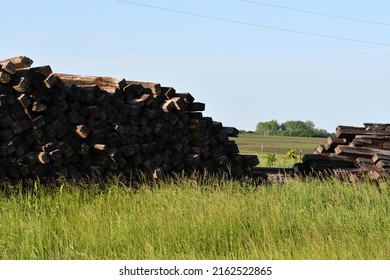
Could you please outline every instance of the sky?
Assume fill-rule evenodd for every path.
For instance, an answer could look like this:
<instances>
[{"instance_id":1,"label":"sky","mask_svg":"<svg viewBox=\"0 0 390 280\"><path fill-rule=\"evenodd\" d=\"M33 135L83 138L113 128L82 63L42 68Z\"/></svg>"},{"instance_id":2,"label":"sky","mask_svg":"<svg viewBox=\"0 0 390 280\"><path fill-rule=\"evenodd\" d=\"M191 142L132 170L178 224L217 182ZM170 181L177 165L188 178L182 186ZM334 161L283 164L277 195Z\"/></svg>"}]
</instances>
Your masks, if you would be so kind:
<instances>
[{"instance_id":1,"label":"sky","mask_svg":"<svg viewBox=\"0 0 390 280\"><path fill-rule=\"evenodd\" d=\"M197 101L206 103L205 115L228 126L244 130L256 130L256 123L276 119L280 123L290 120L312 120L318 128L334 132L338 125L362 126L366 122L390 122L388 115L390 100L390 0L323 0L319 1L299 0L260 0L256 2L237 0L139 0L129 1L107 0L59 0L55 1L33 0L2 1L2 26L0 30L0 60L14 56L25 55L34 60L33 66L50 65L54 72L124 78L128 80L156 82L164 86L172 86L179 92L190 92ZM358 20L346 20L338 17L354 18ZM317 13L334 16L324 16Z\"/></svg>"}]
</instances>

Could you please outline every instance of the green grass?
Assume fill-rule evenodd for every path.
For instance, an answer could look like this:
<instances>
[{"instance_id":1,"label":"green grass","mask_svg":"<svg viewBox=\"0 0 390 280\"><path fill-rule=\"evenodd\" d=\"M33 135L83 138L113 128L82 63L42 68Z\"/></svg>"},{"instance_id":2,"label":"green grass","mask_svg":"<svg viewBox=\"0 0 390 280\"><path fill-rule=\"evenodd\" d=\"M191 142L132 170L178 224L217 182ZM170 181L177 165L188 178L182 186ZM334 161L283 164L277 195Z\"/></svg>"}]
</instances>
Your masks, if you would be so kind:
<instances>
[{"instance_id":1,"label":"green grass","mask_svg":"<svg viewBox=\"0 0 390 280\"><path fill-rule=\"evenodd\" d=\"M202 179L179 177L174 179L154 183L153 186L143 185L137 190L123 186L120 182L113 180L102 188L97 185L76 185L64 183L60 189L50 185L42 186L37 184L33 190L23 193L17 190L0 192L0 259L390 259L390 190L387 182L381 182L382 192L368 182L350 184L335 180L312 180L304 182L297 179L281 185L277 184L255 188L250 182L241 182L211 177Z\"/></svg>"},{"instance_id":2,"label":"green grass","mask_svg":"<svg viewBox=\"0 0 390 280\"><path fill-rule=\"evenodd\" d=\"M294 148L298 152L302 151L303 154L312 153L315 148L320 144L324 144L326 139L326 138L299 137L277 136L266 136L254 134L248 134L241 134L236 138L232 138L232 140L235 140L239 147L241 152L245 154L259 154L261 153L266 154L270 153L279 154L284 154L290 150Z\"/></svg>"},{"instance_id":3,"label":"green grass","mask_svg":"<svg viewBox=\"0 0 390 280\"><path fill-rule=\"evenodd\" d=\"M267 136L244 133L246 134L241 134L236 138L230 138L237 143L241 154L250 154L257 155L260 160L260 166L266 166L265 156L268 154L276 154L277 160L274 166L281 167L291 167L295 162L294 160L286 159L285 154L294 148L299 156L301 157L305 154L310 153L320 144L325 144L326 138L297 137L277 136Z\"/></svg>"}]
</instances>

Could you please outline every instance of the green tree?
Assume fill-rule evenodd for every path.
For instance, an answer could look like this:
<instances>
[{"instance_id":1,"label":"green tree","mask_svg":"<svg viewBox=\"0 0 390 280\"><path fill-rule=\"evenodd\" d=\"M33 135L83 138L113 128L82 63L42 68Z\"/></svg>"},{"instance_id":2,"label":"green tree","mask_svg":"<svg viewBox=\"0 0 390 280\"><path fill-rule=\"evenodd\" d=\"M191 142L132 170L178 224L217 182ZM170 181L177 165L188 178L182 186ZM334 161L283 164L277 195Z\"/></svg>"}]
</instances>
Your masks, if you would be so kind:
<instances>
[{"instance_id":1,"label":"green tree","mask_svg":"<svg viewBox=\"0 0 390 280\"><path fill-rule=\"evenodd\" d=\"M310 126L313 124L312 122L308 123L301 121L285 121L281 126L282 134L288 136L295 136L308 137L312 135L313 133L313 128Z\"/></svg>"},{"instance_id":2,"label":"green tree","mask_svg":"<svg viewBox=\"0 0 390 280\"><path fill-rule=\"evenodd\" d=\"M308 119L305 123L306 127L310 128L314 130L315 129L315 125L313 121L309 120Z\"/></svg>"},{"instance_id":3,"label":"green tree","mask_svg":"<svg viewBox=\"0 0 390 280\"><path fill-rule=\"evenodd\" d=\"M278 120L270 120L272 121L264 122L259 122L256 127L256 133L263 135L278 135L280 130L280 127L278 122L276 121Z\"/></svg>"},{"instance_id":4,"label":"green tree","mask_svg":"<svg viewBox=\"0 0 390 280\"><path fill-rule=\"evenodd\" d=\"M320 129L315 128L315 123L309 120L305 122L301 121L287 121L281 124L281 134L284 135L289 136L310 137L325 137L329 136L329 134L326 130Z\"/></svg>"},{"instance_id":5,"label":"green tree","mask_svg":"<svg viewBox=\"0 0 390 280\"><path fill-rule=\"evenodd\" d=\"M272 120L267 122L259 122L256 127L256 133L263 135L280 135L287 136L310 137L326 137L330 136L330 133L323 129L316 128L314 122L310 120L305 121L295 120L290 120L280 124L276 120Z\"/></svg>"},{"instance_id":6,"label":"green tree","mask_svg":"<svg viewBox=\"0 0 390 280\"><path fill-rule=\"evenodd\" d=\"M330 132L329 134L325 129L316 129L316 135L312 136L315 137L326 137L330 136Z\"/></svg>"}]
</instances>

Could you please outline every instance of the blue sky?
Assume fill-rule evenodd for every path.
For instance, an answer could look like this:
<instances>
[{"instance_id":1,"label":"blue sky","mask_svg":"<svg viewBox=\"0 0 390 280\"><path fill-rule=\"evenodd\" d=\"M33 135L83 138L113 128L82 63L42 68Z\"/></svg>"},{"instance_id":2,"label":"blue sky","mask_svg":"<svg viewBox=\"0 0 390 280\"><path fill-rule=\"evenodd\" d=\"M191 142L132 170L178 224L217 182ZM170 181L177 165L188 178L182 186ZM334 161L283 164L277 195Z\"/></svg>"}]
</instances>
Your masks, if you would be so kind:
<instances>
[{"instance_id":1,"label":"blue sky","mask_svg":"<svg viewBox=\"0 0 390 280\"><path fill-rule=\"evenodd\" d=\"M157 82L165 86L173 86L178 92L190 92L197 101L206 103L206 115L228 126L234 126L239 129L254 130L257 122L276 119L280 122L291 120L311 120L320 128L333 132L338 124L360 126L365 122L389 122L388 109L390 102L390 25L379 25L322 16L250 3L240 0L183 0L139 0L129 1L158 7L231 20L279 28L388 44L388 46L354 42L307 35L182 14L125 3L114 0L84 0L42 1L13 0L2 3L2 20L0 52L0 59L20 55L32 57L35 66L50 64L54 72L117 77L132 80ZM292 0L259 0L258 2L323 13L386 23L390 24L390 1L329 0L325 1Z\"/></svg>"}]
</instances>

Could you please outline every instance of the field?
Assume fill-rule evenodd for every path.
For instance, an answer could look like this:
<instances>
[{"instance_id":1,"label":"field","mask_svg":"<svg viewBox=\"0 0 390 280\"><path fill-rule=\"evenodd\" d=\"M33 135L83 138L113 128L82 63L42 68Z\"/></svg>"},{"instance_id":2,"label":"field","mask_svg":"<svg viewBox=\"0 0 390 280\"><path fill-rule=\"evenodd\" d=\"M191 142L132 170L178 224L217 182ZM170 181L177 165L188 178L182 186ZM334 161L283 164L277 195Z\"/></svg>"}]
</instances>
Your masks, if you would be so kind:
<instances>
[{"instance_id":1,"label":"field","mask_svg":"<svg viewBox=\"0 0 390 280\"><path fill-rule=\"evenodd\" d=\"M324 138L298 137L276 136L266 136L254 134L244 133L246 134L239 134L239 137L231 139L235 140L239 147L241 152L248 154L266 154L271 153L280 154L284 154L290 150L294 149L298 151L302 150L302 154L311 153L317 145L326 143Z\"/></svg>"},{"instance_id":2,"label":"field","mask_svg":"<svg viewBox=\"0 0 390 280\"><path fill-rule=\"evenodd\" d=\"M231 139L236 141L242 154L254 154L258 156L260 160L260 166L265 166L267 161L264 158L269 154L275 154L277 161L275 162L275 166L280 167L291 167L296 161L286 158L286 154L291 150L295 150L299 160L305 153L312 153L314 149L320 144L324 144L326 139L322 138L298 137L274 136L266 136L244 133L246 134L239 134L239 137Z\"/></svg>"},{"instance_id":3,"label":"field","mask_svg":"<svg viewBox=\"0 0 390 280\"><path fill-rule=\"evenodd\" d=\"M21 186L3 187L0 193L0 259L390 259L390 190L388 181L382 181L378 186L366 181L350 183L334 179L297 179L281 183L276 182L263 186L255 186L250 180L238 182L223 178L193 176L189 178L179 175L175 178L143 184L134 189L114 178L107 183L92 181L75 185L67 182L43 185L36 181L30 191L22 191ZM256 136L251 135L246 139L239 137L237 142L247 146L242 151L257 152ZM293 148L298 148L298 142L302 140L302 149L310 149L306 138L296 142L279 144L280 155ZM269 138L268 142L274 144L275 149L265 151L266 143L262 153L276 153L278 139Z\"/></svg>"}]
</instances>

